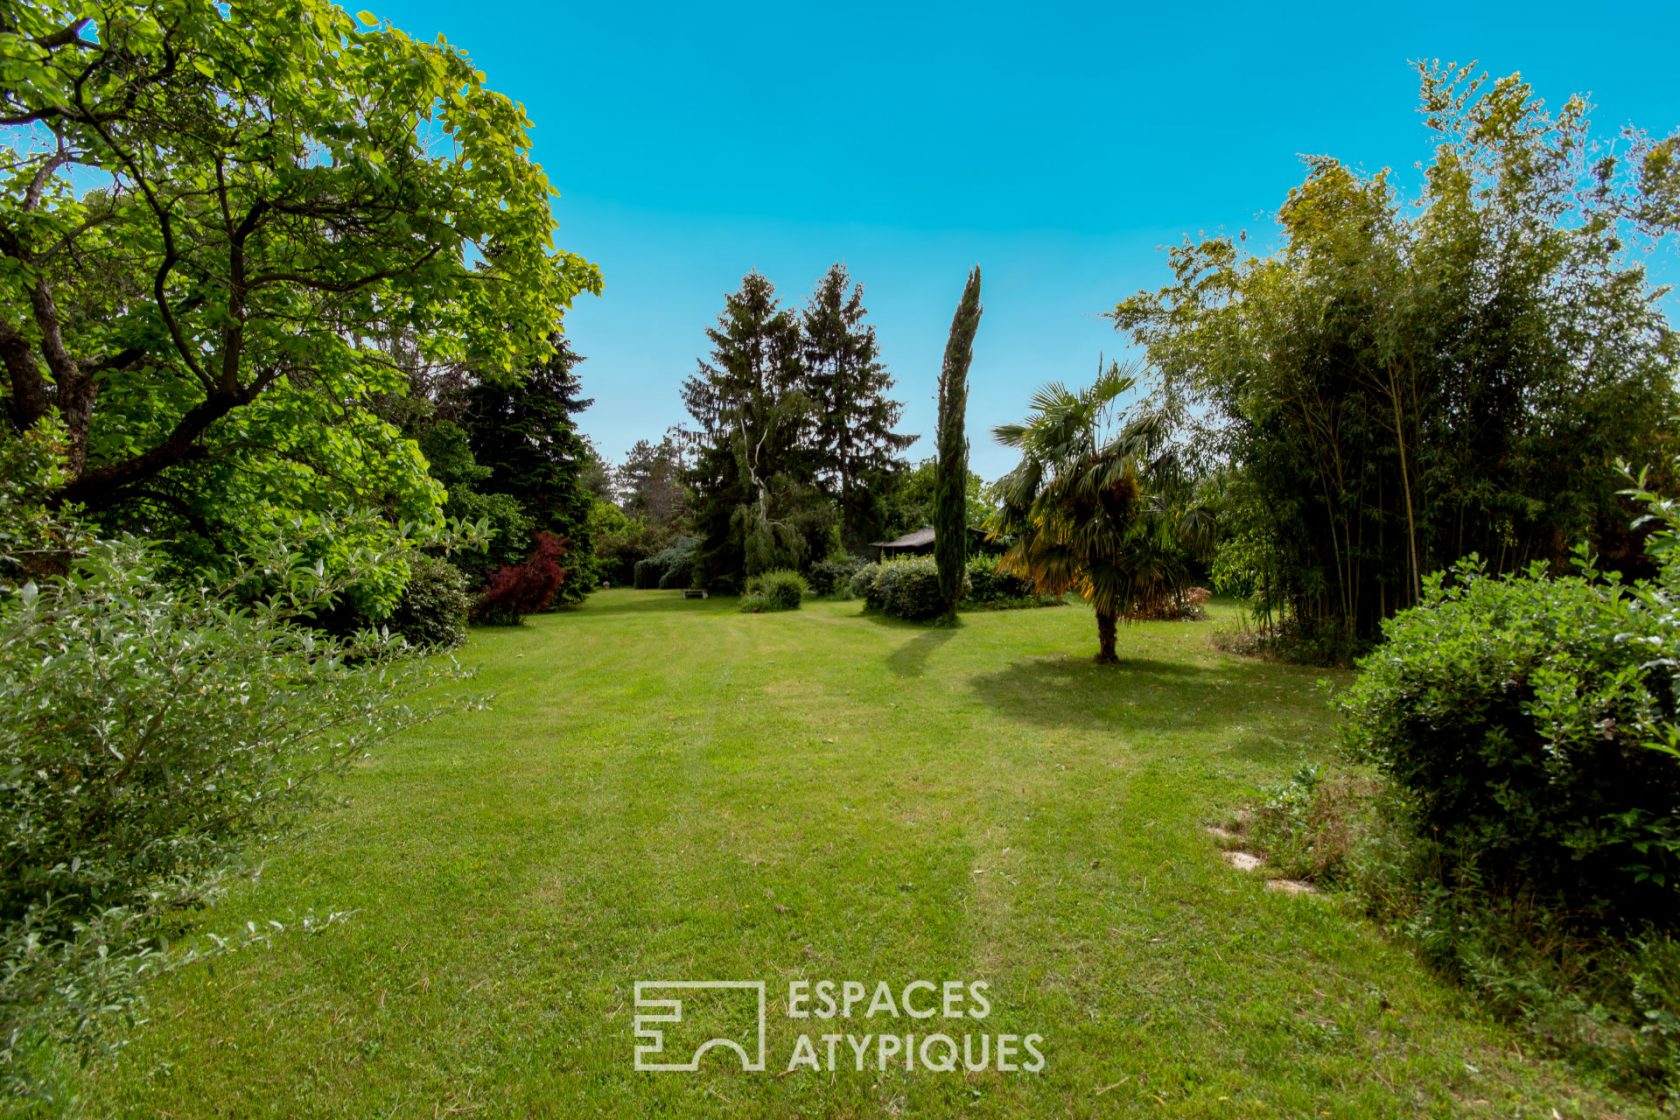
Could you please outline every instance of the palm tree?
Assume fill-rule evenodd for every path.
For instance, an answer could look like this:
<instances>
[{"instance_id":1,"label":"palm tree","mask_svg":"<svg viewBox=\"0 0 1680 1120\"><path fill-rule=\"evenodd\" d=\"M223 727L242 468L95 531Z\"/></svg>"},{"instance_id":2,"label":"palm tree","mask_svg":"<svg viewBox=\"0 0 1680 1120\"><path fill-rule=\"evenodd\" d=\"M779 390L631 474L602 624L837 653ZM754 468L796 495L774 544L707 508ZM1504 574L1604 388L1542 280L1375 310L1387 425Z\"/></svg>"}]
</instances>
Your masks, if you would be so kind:
<instances>
[{"instance_id":1,"label":"palm tree","mask_svg":"<svg viewBox=\"0 0 1680 1120\"><path fill-rule=\"evenodd\" d=\"M1114 420L1110 405L1137 383L1115 362L1087 389L1076 393L1058 382L1044 386L1031 398L1032 412L1026 422L994 428L998 441L1021 452L1020 464L996 484L999 505L988 526L990 539L1010 542L999 567L1031 581L1041 593L1059 595L1076 590L1096 611L1101 663L1116 663L1116 628L1120 617L1157 613L1179 602L1187 584L1186 549L1205 528L1205 515L1187 502L1168 499L1168 487L1151 487L1150 481L1179 477L1162 416L1150 411Z\"/></svg>"}]
</instances>

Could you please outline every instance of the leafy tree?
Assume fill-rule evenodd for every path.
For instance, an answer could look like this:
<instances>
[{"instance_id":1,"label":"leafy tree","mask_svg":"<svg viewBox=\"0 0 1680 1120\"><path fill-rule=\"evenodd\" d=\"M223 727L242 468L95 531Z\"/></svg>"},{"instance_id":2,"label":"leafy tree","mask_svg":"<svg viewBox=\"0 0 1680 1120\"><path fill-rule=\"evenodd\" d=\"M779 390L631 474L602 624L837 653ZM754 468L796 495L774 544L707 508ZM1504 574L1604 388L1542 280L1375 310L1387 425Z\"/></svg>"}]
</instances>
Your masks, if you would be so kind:
<instances>
[{"instance_id":1,"label":"leafy tree","mask_svg":"<svg viewBox=\"0 0 1680 1120\"><path fill-rule=\"evenodd\" d=\"M590 533L596 551L598 576L602 582L622 586L631 585L634 563L657 551L649 545L649 529L644 521L628 517L616 504L598 499L590 510Z\"/></svg>"},{"instance_id":2,"label":"leafy tree","mask_svg":"<svg viewBox=\"0 0 1680 1120\"><path fill-rule=\"evenodd\" d=\"M929 456L910 469L895 472L888 481L879 481L884 509L883 537L898 536L934 523L937 474L937 460ZM966 524L970 531L985 528L993 507L984 496L986 486L980 475L970 470L964 486Z\"/></svg>"},{"instance_id":3,"label":"leafy tree","mask_svg":"<svg viewBox=\"0 0 1680 1120\"><path fill-rule=\"evenodd\" d=\"M1226 492L1238 501L1248 573L1225 573L1264 592L1259 607L1295 627L1357 640L1374 637L1381 619L1418 600L1424 575L1477 552L1499 571L1519 570L1536 560L1561 568L1574 541L1586 539L1638 570L1615 462L1665 463L1680 351L1641 264L1625 250L1643 221L1662 226L1643 184L1665 182L1660 145L1644 145L1642 160L1624 161L1593 147L1583 102L1574 97L1552 117L1516 77L1489 83L1464 69L1422 67L1423 106L1438 144L1416 207L1402 204L1385 172L1364 176L1329 158L1315 157L1279 213L1284 245L1268 257L1252 257L1227 237L1172 251L1173 284L1120 303L1114 321L1144 344L1164 379L1164 404L1180 416L1202 412L1213 418L1212 450L1242 475Z\"/></svg>"},{"instance_id":4,"label":"leafy tree","mask_svg":"<svg viewBox=\"0 0 1680 1120\"><path fill-rule=\"evenodd\" d=\"M934 519L936 533L935 554L946 621L954 622L961 598L967 554L966 497L968 443L965 433L968 370L972 357L972 347L982 311L980 300L980 271L977 265L970 273L950 329L939 382L938 433Z\"/></svg>"},{"instance_id":5,"label":"leafy tree","mask_svg":"<svg viewBox=\"0 0 1680 1120\"><path fill-rule=\"evenodd\" d=\"M476 460L488 473L485 489L514 498L537 531L550 533L564 542L568 576L560 594L565 601L578 602L593 586L593 554L588 517L594 499L584 480L597 461L592 448L578 431L574 417L593 402L581 397L581 385L574 369L581 360L557 334L550 354L520 381L482 380L467 390L462 422ZM525 554L532 544L528 538L507 544Z\"/></svg>"},{"instance_id":6,"label":"leafy tree","mask_svg":"<svg viewBox=\"0 0 1680 1120\"><path fill-rule=\"evenodd\" d=\"M902 404L887 397L894 380L880 361L874 328L864 323L863 286L852 283L843 265L834 264L818 284L801 319L805 390L813 405L812 448L818 458L817 478L839 507L843 540L855 547L879 533L883 519L879 490L869 483L891 475L900 462L898 455L918 438L893 431L902 413Z\"/></svg>"},{"instance_id":7,"label":"leafy tree","mask_svg":"<svg viewBox=\"0 0 1680 1120\"><path fill-rule=\"evenodd\" d=\"M624 461L614 472L613 486L626 516L645 522L654 545L649 551L658 551L684 533L690 513L688 492L684 480L686 468L679 437L669 434L657 445L639 439L627 453Z\"/></svg>"},{"instance_id":8,"label":"leafy tree","mask_svg":"<svg viewBox=\"0 0 1680 1120\"><path fill-rule=\"evenodd\" d=\"M443 513L464 523L482 524L487 532L484 548L458 550L449 558L464 574L472 591L478 591L491 571L518 563L528 554L535 525L521 503L510 494L488 491L492 470L476 461L466 431L455 421L441 420L422 430L417 440L427 459L432 476L447 489Z\"/></svg>"},{"instance_id":9,"label":"leafy tree","mask_svg":"<svg viewBox=\"0 0 1680 1120\"><path fill-rule=\"evenodd\" d=\"M627 453L623 463L611 470L608 491L616 497L618 505L606 500L597 501L591 511L591 533L601 577L623 585L631 585L636 564L673 544L690 531L690 513L682 435L673 429L658 445L639 439Z\"/></svg>"},{"instance_id":10,"label":"leafy tree","mask_svg":"<svg viewBox=\"0 0 1680 1120\"><path fill-rule=\"evenodd\" d=\"M45 0L0 12L0 349L6 408L18 432L60 415L67 431L66 469L53 497L120 520L200 530L268 526L350 504L378 507L391 519L434 520L441 496L413 446L370 405L405 388L403 374L379 340L405 335L429 358L468 361L486 378L515 380L546 353L563 311L578 293L600 289L595 266L552 248L548 180L530 158L524 111L491 89L464 55L442 43L426 44L320 0L227 6L205 0L87 5Z\"/></svg>"},{"instance_id":11,"label":"leafy tree","mask_svg":"<svg viewBox=\"0 0 1680 1120\"><path fill-rule=\"evenodd\" d=\"M1149 466L1161 457L1163 426L1158 415L1141 413L1109 432L1105 414L1115 400L1137 384L1115 364L1089 388L1077 393L1056 382L1042 388L1032 397L1033 413L1024 424L1002 425L993 431L1000 443L1021 450L1021 462L995 486L1001 503L991 523L992 534L1012 541L999 567L1031 581L1040 593L1059 596L1074 590L1092 604L1096 614L1100 663L1116 663L1117 622L1124 616L1155 613L1182 594L1186 581L1183 544L1193 522L1148 490Z\"/></svg>"},{"instance_id":12,"label":"leafy tree","mask_svg":"<svg viewBox=\"0 0 1680 1120\"><path fill-rule=\"evenodd\" d=\"M797 568L830 531L833 515L813 483L815 474L807 437L813 407L802 387L799 323L793 314L779 306L772 284L760 274L746 275L739 291L728 296L717 326L706 331L714 352L683 385L683 401L694 419L696 522L704 537L699 578L740 582L747 575L780 568Z\"/></svg>"}]
</instances>

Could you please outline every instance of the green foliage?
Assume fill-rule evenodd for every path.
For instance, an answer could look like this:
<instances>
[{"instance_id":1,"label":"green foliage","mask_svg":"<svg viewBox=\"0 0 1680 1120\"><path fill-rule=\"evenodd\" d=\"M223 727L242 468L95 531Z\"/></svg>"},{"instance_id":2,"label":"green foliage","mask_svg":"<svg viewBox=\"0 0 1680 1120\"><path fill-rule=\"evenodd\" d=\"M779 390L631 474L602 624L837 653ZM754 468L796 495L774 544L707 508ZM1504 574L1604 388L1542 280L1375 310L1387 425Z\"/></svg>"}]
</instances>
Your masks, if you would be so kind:
<instances>
[{"instance_id":1,"label":"green foliage","mask_svg":"<svg viewBox=\"0 0 1680 1120\"><path fill-rule=\"evenodd\" d=\"M601 581L617 586L633 585L634 565L654 551L648 547L650 532L645 521L631 518L610 501L598 500L592 504L589 516L590 535L595 547L597 570Z\"/></svg>"},{"instance_id":2,"label":"green foliage","mask_svg":"<svg viewBox=\"0 0 1680 1120\"><path fill-rule=\"evenodd\" d=\"M312 797L318 776L339 769L391 730L416 719L404 700L441 673L421 662L398 660L402 647L366 633L354 643L339 642L293 621L338 591L323 569L276 557L243 570L237 586L177 589L160 579L156 561L136 541L94 542L65 575L5 588L0 597L0 861L0 1077L9 1091L29 1092L27 1064L12 1059L58 1038L89 1045L112 1041L103 1028L125 1018L139 981L181 959L166 948L171 916L206 900L246 848L283 828Z\"/></svg>"},{"instance_id":3,"label":"green foliage","mask_svg":"<svg viewBox=\"0 0 1680 1120\"><path fill-rule=\"evenodd\" d=\"M797 610L810 590L806 582L797 572L788 570L776 570L755 575L748 578L740 605L740 610L751 613Z\"/></svg>"},{"instance_id":4,"label":"green foliage","mask_svg":"<svg viewBox=\"0 0 1680 1120\"><path fill-rule=\"evenodd\" d=\"M388 609L402 578L397 526L436 531L441 495L414 446L379 410L406 391L411 360L470 364L481 378L516 380L546 353L563 311L580 292L600 290L595 266L553 248L549 182L531 158L523 109L491 89L462 51L354 19L326 0L232 6L200 1L82 5L50 0L8 9L0 141L9 153L0 183L0 336L9 409L19 431L62 418L66 453L57 495L92 510L102 523L180 540L178 567L206 569L348 507L382 511L355 550L387 557L369 596Z\"/></svg>"},{"instance_id":5,"label":"green foliage","mask_svg":"<svg viewBox=\"0 0 1680 1120\"><path fill-rule=\"evenodd\" d=\"M994 486L999 505L989 525L991 538L1010 542L1000 567L1030 581L1039 593L1060 597L1074 590L1093 605L1098 628L1100 662L1114 662L1118 619L1181 615L1188 584L1188 562L1205 538L1206 513L1193 504L1161 415L1146 410L1111 426L1110 407L1136 384L1115 362L1088 388L1077 393L1056 382L1033 395L1033 412L1026 423L1000 426L993 431L999 442L1021 450L1021 463Z\"/></svg>"},{"instance_id":6,"label":"green foliage","mask_svg":"<svg viewBox=\"0 0 1680 1120\"><path fill-rule=\"evenodd\" d=\"M1519 1024L1548 1053L1559 1055L1628 1091L1644 1091L1672 1103L1680 1085L1680 941L1656 930L1632 937L1607 938L1583 933L1566 915L1523 899L1473 889L1448 890L1438 886L1425 890L1398 926L1430 964L1462 980L1486 1011Z\"/></svg>"},{"instance_id":7,"label":"green foliage","mask_svg":"<svg viewBox=\"0 0 1680 1120\"><path fill-rule=\"evenodd\" d=\"M883 538L889 538L930 526L934 524L937 460L931 457L921 461L913 468L899 472L879 482L883 490L884 519ZM966 527L972 530L983 529L992 514L992 505L984 495L984 482L976 472L969 471L964 489Z\"/></svg>"},{"instance_id":8,"label":"green foliage","mask_svg":"<svg viewBox=\"0 0 1680 1120\"><path fill-rule=\"evenodd\" d=\"M1163 405L1181 420L1200 416L1207 451L1232 463L1239 477L1227 493L1226 523L1243 528L1216 570L1224 587L1252 589L1263 621L1316 637L1338 629L1343 643L1376 637L1381 619L1421 599L1424 575L1476 552L1498 571L1521 571L1537 560L1564 572L1570 542L1590 539L1609 565L1640 574L1639 540L1628 532L1615 461L1666 462L1671 419L1680 409L1674 386L1680 351L1634 243L1666 176L1640 178L1641 155L1662 161L1660 144L1613 152L1589 137L1584 101L1572 97L1552 116L1516 76L1490 83L1466 70L1420 66L1423 107L1436 144L1416 205L1398 197L1386 171L1366 176L1328 157L1315 157L1278 214L1283 245L1267 257L1247 256L1238 240L1221 237L1171 250L1172 285L1122 301L1112 317L1142 345L1164 378Z\"/></svg>"},{"instance_id":9,"label":"green foliage","mask_svg":"<svg viewBox=\"0 0 1680 1120\"><path fill-rule=\"evenodd\" d=\"M827 272L800 315L781 307L771 281L754 272L728 297L717 325L707 331L713 354L683 386L683 400L698 430L683 435L696 452L688 477L693 486L695 526L704 536L700 579L707 584L780 568L799 568L839 547L863 543L879 532L887 513L886 495L901 466L896 454L915 439L893 432L903 407L886 396L893 381L879 359L873 328L866 324L861 290L838 264ZM645 444L635 457L640 475L650 483L657 478L658 459Z\"/></svg>"},{"instance_id":10,"label":"green foliage","mask_svg":"<svg viewBox=\"0 0 1680 1120\"><path fill-rule=\"evenodd\" d=\"M1524 577L1493 578L1478 561L1466 560L1450 576L1429 576L1420 604L1384 624L1385 642L1360 662L1361 676L1339 701L1348 718L1345 741L1354 756L1370 762L1400 790L1422 860L1449 890L1478 878L1605 923L1680 919L1680 759L1674 673L1663 653L1680 634L1673 619L1651 609L1648 596L1592 573L1547 580L1537 568Z\"/></svg>"},{"instance_id":11,"label":"green foliage","mask_svg":"<svg viewBox=\"0 0 1680 1120\"><path fill-rule=\"evenodd\" d=\"M409 558L409 576L400 598L385 623L390 632L400 636L412 646L431 649L449 649L461 645L466 640L468 615L472 605L465 578L458 568L444 559L415 552Z\"/></svg>"},{"instance_id":12,"label":"green foliage","mask_svg":"<svg viewBox=\"0 0 1680 1120\"><path fill-rule=\"evenodd\" d=\"M967 553L967 506L965 490L968 479L968 443L966 435L967 376L972 357L972 349L982 312L980 301L981 273L977 265L970 273L951 324L938 385L937 454L933 526L936 530L935 555L944 618L954 622L961 597Z\"/></svg>"},{"instance_id":13,"label":"green foliage","mask_svg":"<svg viewBox=\"0 0 1680 1120\"><path fill-rule=\"evenodd\" d=\"M1385 641L1360 662L1361 676L1340 697L1345 749L1381 779L1305 771L1253 813L1251 841L1284 871L1356 888L1379 918L1405 935L1429 961L1474 989L1480 1005L1518 1022L1544 1046L1625 1085L1671 1094L1680 1089L1680 943L1672 936L1680 910L1680 742L1675 651L1680 635L1680 539L1676 503L1649 492L1644 475L1629 496L1645 504L1657 579L1631 584L1595 570L1582 550L1576 575L1549 579L1538 564L1522 575L1493 577L1475 557L1425 580L1421 602L1384 623Z\"/></svg>"},{"instance_id":14,"label":"green foliage","mask_svg":"<svg viewBox=\"0 0 1680 1120\"><path fill-rule=\"evenodd\" d=\"M37 575L60 570L65 559L86 544L87 533L80 525L55 514L39 499L62 485L64 437L62 422L52 418L17 437L0 439L0 583L17 584Z\"/></svg>"},{"instance_id":15,"label":"green foliage","mask_svg":"<svg viewBox=\"0 0 1680 1120\"><path fill-rule=\"evenodd\" d=\"M566 543L567 577L560 591L560 602L579 603L597 581L595 550L590 529L590 511L597 499L584 485L584 474L595 469L594 451L577 430L575 417L593 402L582 398L576 367L582 361L558 333L550 339L554 351L517 381L482 379L466 391L461 421L477 463L487 472L481 487L491 495L511 498L531 528L508 542L522 552L529 548L530 532L548 532Z\"/></svg>"},{"instance_id":16,"label":"green foliage","mask_svg":"<svg viewBox=\"0 0 1680 1120\"><path fill-rule=\"evenodd\" d=\"M881 610L883 605L878 590L878 581L883 569L881 563L871 563L858 568L851 577L849 583L850 598L863 599L866 610Z\"/></svg>"},{"instance_id":17,"label":"green foliage","mask_svg":"<svg viewBox=\"0 0 1680 1120\"><path fill-rule=\"evenodd\" d=\"M1302 765L1286 782L1268 788L1246 824L1245 843L1264 853L1268 865L1286 876L1326 885L1371 885L1382 882L1393 865L1394 836L1381 783L1365 772L1350 770L1328 771L1319 764Z\"/></svg>"},{"instance_id":18,"label":"green foliage","mask_svg":"<svg viewBox=\"0 0 1680 1120\"><path fill-rule=\"evenodd\" d=\"M1030 580L1001 568L999 557L977 556L969 560L966 567L967 590L963 600L965 606L1000 607L1049 605L1061 601L1059 597L1040 595Z\"/></svg>"},{"instance_id":19,"label":"green foliage","mask_svg":"<svg viewBox=\"0 0 1680 1120\"><path fill-rule=\"evenodd\" d=\"M1243 848L1263 853L1269 872L1357 892L1375 917L1407 938L1424 958L1474 991L1478 1007L1518 1023L1541 1047L1626 1088L1671 1096L1680 1085L1680 941L1653 928L1635 932L1583 923L1580 916L1470 868L1451 886L1436 878L1435 847L1419 843L1415 820L1407 817L1404 793L1361 768L1327 769L1316 764L1303 766L1288 782L1267 789L1261 803L1232 823Z\"/></svg>"},{"instance_id":20,"label":"green foliage","mask_svg":"<svg viewBox=\"0 0 1680 1120\"><path fill-rule=\"evenodd\" d=\"M946 617L946 607L937 564L931 555L893 558L858 570L852 581L853 594L865 600L865 610L880 610L889 615L910 621L926 621ZM966 573L965 582L959 589L959 595L967 594Z\"/></svg>"},{"instance_id":21,"label":"green foliage","mask_svg":"<svg viewBox=\"0 0 1680 1120\"><path fill-rule=\"evenodd\" d=\"M862 284L852 284L843 264L834 264L818 284L800 320L804 391L812 402L811 443L817 455L816 480L838 507L841 538L850 546L861 545L882 531L884 509L879 481L891 477L900 462L897 456L917 439L894 431L902 413L902 404L888 397L894 381L879 357L874 328L866 323Z\"/></svg>"},{"instance_id":22,"label":"green foliage","mask_svg":"<svg viewBox=\"0 0 1680 1120\"><path fill-rule=\"evenodd\" d=\"M680 440L669 433L657 446L641 439L631 448L614 475L614 489L625 515L645 526L645 538L638 543L643 547L643 556L669 546L686 528L691 514L689 496L684 480L685 466Z\"/></svg>"},{"instance_id":23,"label":"green foliage","mask_svg":"<svg viewBox=\"0 0 1680 1120\"><path fill-rule=\"evenodd\" d=\"M449 559L463 574L471 591L481 588L491 571L518 563L528 554L535 525L520 502L510 494L487 492L491 469L479 463L472 451L466 430L453 421L439 421L423 429L417 441L427 460L432 476L448 489L443 511L452 519L481 526L485 535L484 548L456 550Z\"/></svg>"},{"instance_id":24,"label":"green foliage","mask_svg":"<svg viewBox=\"0 0 1680 1120\"><path fill-rule=\"evenodd\" d=\"M804 386L799 320L781 306L771 282L754 272L743 279L740 290L728 296L716 326L707 330L714 352L683 385L684 404L697 425L695 461L690 475L696 492L695 527L705 537L697 575L702 584L785 567L800 568L808 555L822 554L834 520L833 508L815 487L815 461L808 437L813 406Z\"/></svg>"},{"instance_id":25,"label":"green foliage","mask_svg":"<svg viewBox=\"0 0 1680 1120\"><path fill-rule=\"evenodd\" d=\"M695 567L701 543L698 538L688 537L679 540L670 546L634 565L634 586L639 589L685 589L694 585Z\"/></svg>"},{"instance_id":26,"label":"green foliage","mask_svg":"<svg viewBox=\"0 0 1680 1120\"><path fill-rule=\"evenodd\" d=\"M851 583L855 573L867 565L863 559L847 554L839 554L812 565L807 575L808 583L812 594L823 596L837 595L846 596L851 594Z\"/></svg>"}]
</instances>

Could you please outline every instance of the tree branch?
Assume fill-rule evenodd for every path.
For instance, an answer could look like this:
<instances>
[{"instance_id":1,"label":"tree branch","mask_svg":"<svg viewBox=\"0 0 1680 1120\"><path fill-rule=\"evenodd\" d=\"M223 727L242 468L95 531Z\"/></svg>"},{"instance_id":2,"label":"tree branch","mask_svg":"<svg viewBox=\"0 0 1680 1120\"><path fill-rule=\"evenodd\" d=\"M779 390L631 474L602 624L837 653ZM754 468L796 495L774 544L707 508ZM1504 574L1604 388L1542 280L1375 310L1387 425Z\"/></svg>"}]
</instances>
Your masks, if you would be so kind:
<instances>
[{"instance_id":1,"label":"tree branch","mask_svg":"<svg viewBox=\"0 0 1680 1120\"><path fill-rule=\"evenodd\" d=\"M92 45L80 41L80 33L92 22L91 17L83 17L57 31L34 40L34 45L50 50L73 44Z\"/></svg>"},{"instance_id":2,"label":"tree branch","mask_svg":"<svg viewBox=\"0 0 1680 1120\"><path fill-rule=\"evenodd\" d=\"M186 412L164 440L146 451L122 461L84 471L52 497L54 504L77 503L94 510L109 508L117 502L128 488L150 479L169 467L205 457L206 451L198 441L211 424L235 409L249 403L256 394L247 390L233 393L215 392Z\"/></svg>"}]
</instances>

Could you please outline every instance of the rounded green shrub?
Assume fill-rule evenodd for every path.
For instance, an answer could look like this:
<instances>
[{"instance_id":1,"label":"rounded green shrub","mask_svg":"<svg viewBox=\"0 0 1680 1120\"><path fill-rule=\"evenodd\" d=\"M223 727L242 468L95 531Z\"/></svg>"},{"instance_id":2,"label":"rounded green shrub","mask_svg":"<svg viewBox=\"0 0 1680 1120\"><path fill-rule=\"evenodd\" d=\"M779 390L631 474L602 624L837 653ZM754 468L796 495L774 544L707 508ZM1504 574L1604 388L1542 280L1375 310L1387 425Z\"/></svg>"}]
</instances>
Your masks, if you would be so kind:
<instances>
[{"instance_id":1,"label":"rounded green shrub","mask_svg":"<svg viewBox=\"0 0 1680 1120\"><path fill-rule=\"evenodd\" d=\"M924 621L939 617L944 613L944 600L940 591L936 561L930 555L888 559L879 565L880 571L874 582L873 593L884 613L910 621Z\"/></svg>"},{"instance_id":2,"label":"rounded green shrub","mask_svg":"<svg viewBox=\"0 0 1680 1120\"><path fill-rule=\"evenodd\" d=\"M638 589L684 589L692 586L694 567L700 542L698 538L681 538L663 550L635 563L632 571L634 587Z\"/></svg>"},{"instance_id":3,"label":"rounded green shrub","mask_svg":"<svg viewBox=\"0 0 1680 1120\"><path fill-rule=\"evenodd\" d=\"M468 614L473 604L464 575L456 566L445 560L417 552L409 559L410 576L399 600L385 624L391 632L399 634L411 645L424 648L448 649L458 646L466 639Z\"/></svg>"},{"instance_id":4,"label":"rounded green shrub","mask_svg":"<svg viewBox=\"0 0 1680 1120\"><path fill-rule=\"evenodd\" d=\"M808 590L807 582L797 572L783 569L763 573L749 577L741 603L741 610L756 613L768 611L798 610Z\"/></svg>"},{"instance_id":5,"label":"rounded green shrub","mask_svg":"<svg viewBox=\"0 0 1680 1120\"><path fill-rule=\"evenodd\" d=\"M857 557L839 554L812 565L807 577L811 593L820 596L845 596L850 594L852 576L865 566L865 562Z\"/></svg>"},{"instance_id":6,"label":"rounded green shrub","mask_svg":"<svg viewBox=\"0 0 1680 1120\"><path fill-rule=\"evenodd\" d=\"M882 568L881 563L872 563L862 567L853 573L849 581L849 589L851 597L864 600L866 610L881 610L883 605L878 596L877 587Z\"/></svg>"},{"instance_id":7,"label":"rounded green shrub","mask_svg":"<svg viewBox=\"0 0 1680 1120\"><path fill-rule=\"evenodd\" d=\"M1347 717L1346 743L1354 757L1373 763L1395 784L1415 838L1419 867L1449 890L1468 888L1530 898L1596 922L1680 919L1680 724L1676 715L1676 648L1680 627L1663 585L1629 588L1591 573L1549 580L1537 568L1525 577L1492 578L1474 560L1428 580L1421 604L1384 624L1385 641L1359 662L1360 676L1338 702Z\"/></svg>"},{"instance_id":8,"label":"rounded green shrub","mask_svg":"<svg viewBox=\"0 0 1680 1120\"><path fill-rule=\"evenodd\" d=\"M998 567L998 558L994 556L974 556L967 563L968 590L964 598L964 604L983 606L1033 601L1038 597L1030 581L1012 573L1001 572Z\"/></svg>"}]
</instances>

